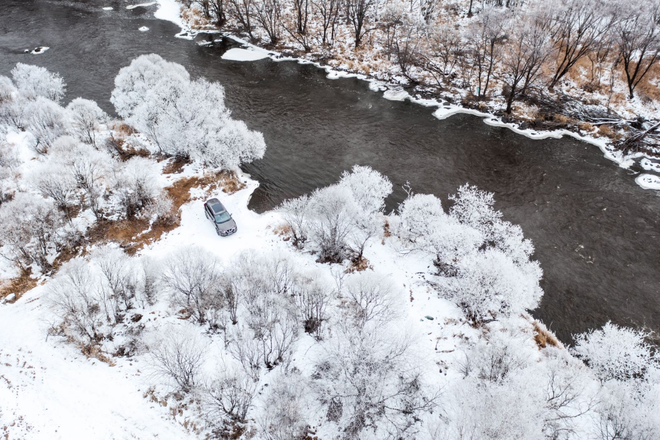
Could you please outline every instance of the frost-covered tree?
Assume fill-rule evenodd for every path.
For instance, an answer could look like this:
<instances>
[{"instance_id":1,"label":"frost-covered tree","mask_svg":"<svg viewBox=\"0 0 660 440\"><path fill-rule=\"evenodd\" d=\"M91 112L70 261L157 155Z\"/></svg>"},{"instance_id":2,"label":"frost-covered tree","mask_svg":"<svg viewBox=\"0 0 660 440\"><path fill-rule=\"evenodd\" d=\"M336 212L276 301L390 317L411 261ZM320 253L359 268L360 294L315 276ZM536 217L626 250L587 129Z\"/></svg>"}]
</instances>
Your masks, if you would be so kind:
<instances>
[{"instance_id":1,"label":"frost-covered tree","mask_svg":"<svg viewBox=\"0 0 660 440\"><path fill-rule=\"evenodd\" d=\"M47 165L73 179L82 209L91 209L97 219L102 218L102 202L109 189L111 178L111 167L114 161L107 152L98 150L90 145L81 143L69 136L58 138L53 145L48 157Z\"/></svg>"},{"instance_id":2,"label":"frost-covered tree","mask_svg":"<svg viewBox=\"0 0 660 440\"><path fill-rule=\"evenodd\" d=\"M77 184L72 174L58 159L52 160L50 154L48 159L34 166L28 180L45 198L51 198L59 209L71 220L71 210L76 203L77 199Z\"/></svg>"},{"instance_id":3,"label":"frost-covered tree","mask_svg":"<svg viewBox=\"0 0 660 440\"><path fill-rule=\"evenodd\" d=\"M478 250L484 239L483 234L470 225L462 223L453 216L449 216L444 212L440 200L433 195L414 194L407 198L400 206L395 231L398 237L402 240L404 249L428 252L435 256L434 262L441 275L452 276L456 274L456 266L461 258Z\"/></svg>"},{"instance_id":4,"label":"frost-covered tree","mask_svg":"<svg viewBox=\"0 0 660 440\"><path fill-rule=\"evenodd\" d=\"M309 231L308 216L311 214L309 205L310 199L308 195L303 195L297 198L285 200L280 207L284 220L289 228L294 247L302 248L307 240Z\"/></svg>"},{"instance_id":5,"label":"frost-covered tree","mask_svg":"<svg viewBox=\"0 0 660 440\"><path fill-rule=\"evenodd\" d=\"M454 285L443 293L449 298L465 309L469 317L476 322L491 320L503 316L512 316L537 307L542 296L543 292L539 285L541 270L537 263L531 262L523 266L516 265L502 252L495 250L470 254L461 259L457 265L457 276Z\"/></svg>"},{"instance_id":6,"label":"frost-covered tree","mask_svg":"<svg viewBox=\"0 0 660 440\"><path fill-rule=\"evenodd\" d=\"M489 7L480 12L477 18L477 23L465 28L466 37L470 43L473 57L472 61L476 69L476 97L483 98L488 96L488 91L494 76L494 70L500 61L502 53L502 46L506 35L507 27L509 24L510 15L498 8Z\"/></svg>"},{"instance_id":7,"label":"frost-covered tree","mask_svg":"<svg viewBox=\"0 0 660 440\"><path fill-rule=\"evenodd\" d=\"M11 201L4 203L0 206L0 223L5 226L0 229L0 250L5 258L13 262L19 267L24 268L34 263L44 270L50 269L52 259L59 251L62 244L62 228L65 222L64 217L52 201L26 193L18 193Z\"/></svg>"},{"instance_id":8,"label":"frost-covered tree","mask_svg":"<svg viewBox=\"0 0 660 440\"><path fill-rule=\"evenodd\" d=\"M238 255L232 264L232 268L227 275L231 283L231 293L236 296L231 301L238 300L243 322L231 327L229 337L232 343L230 350L233 356L256 378L262 368L272 369L279 364L288 364L294 345L298 339L301 325L298 320L298 313L293 285L294 279L293 261L286 256L274 257L270 255L247 252Z\"/></svg>"},{"instance_id":9,"label":"frost-covered tree","mask_svg":"<svg viewBox=\"0 0 660 440\"><path fill-rule=\"evenodd\" d=\"M243 121L227 120L216 132L209 132L202 142L191 147L190 154L192 159L209 167L219 169L236 169L243 163L249 163L256 159L262 158L266 148L263 136L260 132L249 130Z\"/></svg>"},{"instance_id":10,"label":"frost-covered tree","mask_svg":"<svg viewBox=\"0 0 660 440\"><path fill-rule=\"evenodd\" d=\"M622 1L616 3L617 11L621 15L615 22L613 27L618 55L622 63L627 85L629 98L633 99L635 89L660 57L660 2L652 0L650 1Z\"/></svg>"},{"instance_id":11,"label":"frost-covered tree","mask_svg":"<svg viewBox=\"0 0 660 440\"><path fill-rule=\"evenodd\" d=\"M595 438L603 440L612 440L623 439L627 440L640 439L656 439L660 434L660 423L656 414L660 407L660 378L656 372L653 379L647 382L613 380L605 384L600 393L600 397L594 410L596 414L596 426L594 430Z\"/></svg>"},{"instance_id":12,"label":"frost-covered tree","mask_svg":"<svg viewBox=\"0 0 660 440\"><path fill-rule=\"evenodd\" d=\"M358 48L360 45L364 36L369 32L369 20L372 10L377 3L375 0L346 0L346 13L348 20L352 27L354 43L354 47Z\"/></svg>"},{"instance_id":13,"label":"frost-covered tree","mask_svg":"<svg viewBox=\"0 0 660 440\"><path fill-rule=\"evenodd\" d=\"M518 265L527 261L533 253L534 249L532 242L524 237L521 228L501 219L502 213L494 209L494 195L467 184L460 187L456 195L449 197L454 203L450 209L450 215L456 219L462 224L472 227L482 235L486 247L493 247L505 253L513 259Z\"/></svg>"},{"instance_id":14,"label":"frost-covered tree","mask_svg":"<svg viewBox=\"0 0 660 440\"><path fill-rule=\"evenodd\" d=\"M263 157L266 146L261 134L249 130L245 124L232 119L224 104L224 89L218 84L201 80L193 80L182 66L165 61L157 54L139 56L128 66L121 69L115 80L115 87L111 99L118 113L149 138L158 151L168 155L190 158L212 168L233 169L244 163Z\"/></svg>"},{"instance_id":15,"label":"frost-covered tree","mask_svg":"<svg viewBox=\"0 0 660 440\"><path fill-rule=\"evenodd\" d=\"M380 326L355 327L350 325L339 325L334 339L325 343L324 347L326 355L316 363L312 386L316 391L317 400L325 406L327 421L335 423L343 439L378 438L387 439L414 438L422 415L434 407L436 395L431 388L427 387L413 357L411 342L405 335L392 333L392 328Z\"/></svg>"},{"instance_id":16,"label":"frost-covered tree","mask_svg":"<svg viewBox=\"0 0 660 440\"><path fill-rule=\"evenodd\" d=\"M254 0L253 5L253 12L255 20L261 25L262 29L266 32L271 44L276 44L280 37L283 4L283 0Z\"/></svg>"},{"instance_id":17,"label":"frost-covered tree","mask_svg":"<svg viewBox=\"0 0 660 440\"><path fill-rule=\"evenodd\" d=\"M126 219L132 219L151 212L149 209L156 205L158 199L164 199L168 198L158 183L159 171L160 171L156 162L149 159L138 157L134 157L123 163L118 163L115 172L113 187L113 194Z\"/></svg>"},{"instance_id":18,"label":"frost-covered tree","mask_svg":"<svg viewBox=\"0 0 660 440\"><path fill-rule=\"evenodd\" d=\"M613 21L611 16L607 12L607 5L600 0L569 0L569 1L553 3L551 7L553 15L552 20L553 39L557 47L554 72L548 87L551 89L583 58L593 51L597 49L605 33L609 31Z\"/></svg>"},{"instance_id":19,"label":"frost-covered tree","mask_svg":"<svg viewBox=\"0 0 660 440\"><path fill-rule=\"evenodd\" d=\"M33 167L29 179L32 184L45 197L52 198L60 210L70 219L73 208L78 204L82 210L90 208L98 219L102 216L101 208L111 183L111 174L110 169L115 161L107 152L97 150L90 145L81 143L72 137L66 136L57 139L49 150L48 154L41 157L40 162Z\"/></svg>"},{"instance_id":20,"label":"frost-covered tree","mask_svg":"<svg viewBox=\"0 0 660 440\"><path fill-rule=\"evenodd\" d=\"M309 196L303 196L297 200L284 202L281 207L285 220L290 228L295 245L299 247L304 245L319 252L320 260L330 262L339 262L347 258L358 260L362 258L365 247L370 239L382 232L384 221L382 214L385 198L392 192L392 184L388 179L369 167L355 166L350 173L345 172L337 184L317 190Z\"/></svg>"},{"instance_id":21,"label":"frost-covered tree","mask_svg":"<svg viewBox=\"0 0 660 440\"><path fill-rule=\"evenodd\" d=\"M141 55L133 60L129 66L120 70L115 80L115 88L112 93L111 100L119 116L123 118L128 118L135 113L136 108L143 103L148 94L152 91L161 88L164 84L179 83L186 83L190 81L190 76L183 66L169 62L155 54Z\"/></svg>"},{"instance_id":22,"label":"frost-covered tree","mask_svg":"<svg viewBox=\"0 0 660 440\"><path fill-rule=\"evenodd\" d=\"M432 195L422 194L411 194L411 196L404 200L399 207L398 212L398 226L395 232L408 246L422 248L426 247L426 243L420 243L428 237L432 236L441 226L446 215L442 206L441 200Z\"/></svg>"},{"instance_id":23,"label":"frost-covered tree","mask_svg":"<svg viewBox=\"0 0 660 440\"><path fill-rule=\"evenodd\" d=\"M305 332L312 334L318 339L322 338L323 330L323 323L329 319L328 305L334 292L329 286L331 285L328 279L324 275L322 271L309 271L295 274L291 289L297 305L299 316L304 328Z\"/></svg>"},{"instance_id":24,"label":"frost-covered tree","mask_svg":"<svg viewBox=\"0 0 660 440\"><path fill-rule=\"evenodd\" d=\"M356 221L359 215L359 209L349 190L343 187L335 185L315 191L311 196L309 230L308 236L312 239L314 245L318 247L320 259L329 262L340 262L349 257L351 251L349 242L350 236L354 229Z\"/></svg>"},{"instance_id":25,"label":"frost-covered tree","mask_svg":"<svg viewBox=\"0 0 660 440\"><path fill-rule=\"evenodd\" d=\"M102 248L94 253L91 262L98 268L99 276L98 289L100 298L102 298L107 320L112 323L122 322L124 313L135 307L140 287L140 273L136 269L135 261L120 249L114 248Z\"/></svg>"},{"instance_id":26,"label":"frost-covered tree","mask_svg":"<svg viewBox=\"0 0 660 440\"><path fill-rule=\"evenodd\" d=\"M67 105L66 109L70 113L71 121L71 132L76 138L82 142L88 143L96 147L97 145L97 135L101 124L107 121L108 117L96 102L81 98L77 98Z\"/></svg>"},{"instance_id":27,"label":"frost-covered tree","mask_svg":"<svg viewBox=\"0 0 660 440\"><path fill-rule=\"evenodd\" d=\"M372 271L363 271L355 274L347 278L342 287L342 294L348 301L348 314L353 317L356 325L363 327L371 322L388 323L398 316L399 305L396 299L403 296L401 290L396 288L392 280L383 274Z\"/></svg>"},{"instance_id":28,"label":"frost-covered tree","mask_svg":"<svg viewBox=\"0 0 660 440\"><path fill-rule=\"evenodd\" d=\"M545 439L542 422L544 409L542 403L540 390L528 376L519 375L510 377L505 383L488 382L472 376L454 383L452 388L446 393L453 397L447 404L447 425L431 435L434 440L449 438L513 440L540 440Z\"/></svg>"},{"instance_id":29,"label":"frost-covered tree","mask_svg":"<svg viewBox=\"0 0 660 440\"><path fill-rule=\"evenodd\" d=\"M39 95L35 100L29 101L25 103L23 120L27 131L35 138L32 147L37 153L42 154L46 153L56 139L69 133L70 129L70 120L69 115L64 109L54 102Z\"/></svg>"},{"instance_id":30,"label":"frost-covered tree","mask_svg":"<svg viewBox=\"0 0 660 440\"><path fill-rule=\"evenodd\" d=\"M650 369L658 368L659 364L651 345L646 340L649 335L643 331L618 326L608 321L600 330L592 330L587 333L575 336L575 345L572 349L573 353L590 367L601 381L637 379L643 378Z\"/></svg>"},{"instance_id":31,"label":"frost-covered tree","mask_svg":"<svg viewBox=\"0 0 660 440\"><path fill-rule=\"evenodd\" d=\"M259 429L259 437L269 440L285 440L303 438L308 436L312 403L310 399L310 392L306 378L297 370L287 374L279 374L272 385L268 388L264 402L264 407L257 422Z\"/></svg>"},{"instance_id":32,"label":"frost-covered tree","mask_svg":"<svg viewBox=\"0 0 660 440\"><path fill-rule=\"evenodd\" d=\"M2 133L10 126L18 128L22 126L22 107L19 103L19 93L12 81L8 77L0 76L0 133Z\"/></svg>"},{"instance_id":33,"label":"frost-covered tree","mask_svg":"<svg viewBox=\"0 0 660 440\"><path fill-rule=\"evenodd\" d=\"M544 64L551 55L553 49L550 30L550 23L551 17L548 10L540 8L530 10L518 19L508 36L508 44L505 46L502 65L502 80L506 86L505 92L506 96L506 114L511 113L513 103L531 89L541 75Z\"/></svg>"},{"instance_id":34,"label":"frost-covered tree","mask_svg":"<svg viewBox=\"0 0 660 440\"><path fill-rule=\"evenodd\" d=\"M7 142L0 140L0 205L5 202L11 199L15 191L16 187L17 168L21 162L15 147Z\"/></svg>"},{"instance_id":35,"label":"frost-covered tree","mask_svg":"<svg viewBox=\"0 0 660 440\"><path fill-rule=\"evenodd\" d=\"M11 72L14 84L23 98L30 100L35 100L40 97L58 103L64 96L66 89L66 85L61 76L55 73L51 73L46 69L42 67L18 63Z\"/></svg>"}]
</instances>

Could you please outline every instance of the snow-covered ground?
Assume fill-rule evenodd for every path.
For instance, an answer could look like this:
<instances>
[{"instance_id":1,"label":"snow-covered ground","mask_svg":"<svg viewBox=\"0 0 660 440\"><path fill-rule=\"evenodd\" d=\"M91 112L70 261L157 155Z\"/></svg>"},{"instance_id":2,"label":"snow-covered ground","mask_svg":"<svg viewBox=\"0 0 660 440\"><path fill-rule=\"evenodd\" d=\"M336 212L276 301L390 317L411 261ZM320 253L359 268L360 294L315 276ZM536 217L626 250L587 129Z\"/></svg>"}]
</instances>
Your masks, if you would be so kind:
<instances>
[{"instance_id":1,"label":"snow-covered ground","mask_svg":"<svg viewBox=\"0 0 660 440\"><path fill-rule=\"evenodd\" d=\"M181 5L175 0L158 0L158 8L154 15L158 19L169 21L174 23L183 29L186 29L187 27L183 20L181 16Z\"/></svg>"},{"instance_id":2,"label":"snow-covered ground","mask_svg":"<svg viewBox=\"0 0 660 440\"><path fill-rule=\"evenodd\" d=\"M645 189L660 190L660 176L648 174L640 174L635 180L637 184L641 187Z\"/></svg>"},{"instance_id":3,"label":"snow-covered ground","mask_svg":"<svg viewBox=\"0 0 660 440\"><path fill-rule=\"evenodd\" d=\"M0 306L0 435L8 439L79 440L96 439L184 439L194 438L182 427L170 420L167 409L143 397L146 389L141 365L134 363L110 365L82 355L77 347L68 344L58 338L48 337L48 329L50 322L48 307L43 298L44 286L39 286L28 293L16 304Z\"/></svg>"}]
</instances>

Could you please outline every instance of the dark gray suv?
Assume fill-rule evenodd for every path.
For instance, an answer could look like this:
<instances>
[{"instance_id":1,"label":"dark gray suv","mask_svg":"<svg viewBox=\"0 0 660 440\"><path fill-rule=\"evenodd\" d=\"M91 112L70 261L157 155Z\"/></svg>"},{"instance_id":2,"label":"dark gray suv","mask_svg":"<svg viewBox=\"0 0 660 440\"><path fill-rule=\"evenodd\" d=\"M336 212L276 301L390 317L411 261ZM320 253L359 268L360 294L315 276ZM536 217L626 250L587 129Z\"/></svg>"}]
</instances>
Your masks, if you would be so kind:
<instances>
[{"instance_id":1,"label":"dark gray suv","mask_svg":"<svg viewBox=\"0 0 660 440\"><path fill-rule=\"evenodd\" d=\"M218 235L225 236L231 235L237 231L237 227L236 223L221 203L217 198L211 198L204 203L205 216L214 224L216 231Z\"/></svg>"}]
</instances>

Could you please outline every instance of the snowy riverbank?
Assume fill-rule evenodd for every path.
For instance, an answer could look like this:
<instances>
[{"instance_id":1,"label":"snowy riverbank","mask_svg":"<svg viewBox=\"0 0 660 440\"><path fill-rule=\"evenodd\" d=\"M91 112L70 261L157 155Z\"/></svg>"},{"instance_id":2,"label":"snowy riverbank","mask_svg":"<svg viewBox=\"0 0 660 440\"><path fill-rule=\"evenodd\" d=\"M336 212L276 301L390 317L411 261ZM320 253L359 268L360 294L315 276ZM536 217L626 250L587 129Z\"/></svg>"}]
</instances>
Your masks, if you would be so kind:
<instances>
[{"instance_id":1,"label":"snowy riverbank","mask_svg":"<svg viewBox=\"0 0 660 440\"><path fill-rule=\"evenodd\" d=\"M222 38L229 38L241 45L242 49L231 49L222 58L229 61L255 61L267 58L275 62L293 61L302 64L310 64L325 71L328 79L355 78L368 82L371 90L382 93L383 98L394 101L402 101L407 100L416 104L436 109L432 115L441 120L459 114L467 114L479 117L485 124L498 127L506 128L518 134L534 140L551 139L558 139L567 136L598 147L606 158L617 164L621 168L627 169L637 161L643 159L648 161L657 159L638 153L626 155L621 151L616 149L609 138L592 134L583 134L567 129L539 129L521 128L521 122L505 122L502 118L491 113L468 108L439 99L423 97L418 94L414 96L404 89L402 85L378 79L371 75L339 68L323 63L299 57L285 56L276 51L268 50L251 43L244 39L230 33L224 33ZM176 0L158 0L159 8L156 14L157 18L173 22L179 26L188 38L192 39L197 32L189 26L181 16L181 4ZM654 185L644 185L645 179L636 179L636 184L645 189L655 189ZM209 32L205 30L200 32Z\"/></svg>"}]
</instances>

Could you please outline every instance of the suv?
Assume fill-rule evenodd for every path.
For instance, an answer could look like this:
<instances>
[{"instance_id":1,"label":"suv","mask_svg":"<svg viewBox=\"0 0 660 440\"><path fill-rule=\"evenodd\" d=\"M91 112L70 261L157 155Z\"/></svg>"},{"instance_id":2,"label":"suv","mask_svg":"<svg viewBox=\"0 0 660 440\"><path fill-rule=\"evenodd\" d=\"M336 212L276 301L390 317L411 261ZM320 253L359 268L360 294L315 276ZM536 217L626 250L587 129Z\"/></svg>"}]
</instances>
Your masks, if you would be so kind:
<instances>
[{"instance_id":1,"label":"suv","mask_svg":"<svg viewBox=\"0 0 660 440\"><path fill-rule=\"evenodd\" d=\"M225 208L217 198L212 198L204 203L204 208L206 217L213 222L218 235L225 236L231 235L237 231L237 225Z\"/></svg>"}]
</instances>

